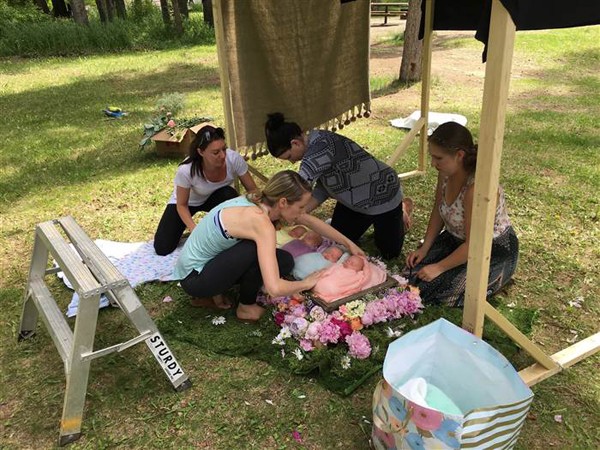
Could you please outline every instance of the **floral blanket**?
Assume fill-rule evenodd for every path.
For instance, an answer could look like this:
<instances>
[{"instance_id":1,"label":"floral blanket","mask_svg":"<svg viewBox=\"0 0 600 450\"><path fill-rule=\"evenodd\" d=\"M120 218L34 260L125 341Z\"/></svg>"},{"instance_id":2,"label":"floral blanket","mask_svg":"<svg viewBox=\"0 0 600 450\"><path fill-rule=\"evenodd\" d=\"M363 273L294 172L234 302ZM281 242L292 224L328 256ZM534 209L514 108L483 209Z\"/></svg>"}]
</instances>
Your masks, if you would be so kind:
<instances>
[{"instance_id":1,"label":"floral blanket","mask_svg":"<svg viewBox=\"0 0 600 450\"><path fill-rule=\"evenodd\" d=\"M173 274L174 267L181 250L181 246L168 256L160 256L156 254L153 245L153 241L130 243L119 242L104 240L94 240L95 243L133 287L151 281L174 281ZM72 317L76 315L79 302L78 294L74 293L67 310L67 316ZM74 288L63 272L56 274L61 278L67 287ZM100 304L100 308L108 306L110 301L103 295Z\"/></svg>"}]
</instances>

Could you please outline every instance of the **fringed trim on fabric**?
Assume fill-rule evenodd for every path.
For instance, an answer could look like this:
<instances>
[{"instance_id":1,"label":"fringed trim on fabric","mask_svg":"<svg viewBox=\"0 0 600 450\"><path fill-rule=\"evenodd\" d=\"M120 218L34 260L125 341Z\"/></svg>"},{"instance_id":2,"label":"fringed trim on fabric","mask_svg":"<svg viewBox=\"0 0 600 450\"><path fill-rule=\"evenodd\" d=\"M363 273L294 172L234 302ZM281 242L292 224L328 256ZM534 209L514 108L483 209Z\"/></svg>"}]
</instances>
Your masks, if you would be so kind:
<instances>
[{"instance_id":1,"label":"fringed trim on fabric","mask_svg":"<svg viewBox=\"0 0 600 450\"><path fill-rule=\"evenodd\" d=\"M346 112L335 118L331 119L314 128L329 130L333 132L343 129L346 126L356 121L357 118L368 118L371 113L371 105L369 101L352 107ZM246 161L251 160L255 160L258 158L269 154L269 152L265 141L248 146L238 148L239 153L243 156Z\"/></svg>"},{"instance_id":2,"label":"fringed trim on fabric","mask_svg":"<svg viewBox=\"0 0 600 450\"><path fill-rule=\"evenodd\" d=\"M251 160L255 160L258 158L269 154L269 152L265 142L260 142L253 145L242 147L240 147L238 151L243 157L247 161Z\"/></svg>"},{"instance_id":3,"label":"fringed trim on fabric","mask_svg":"<svg viewBox=\"0 0 600 450\"><path fill-rule=\"evenodd\" d=\"M363 103L350 108L350 110L341 114L341 115L322 124L316 128L329 130L333 132L343 129L343 127L349 125L353 122L355 122L357 118L363 118L361 117L369 118L371 111L370 106L370 102L366 102L368 103Z\"/></svg>"}]
</instances>

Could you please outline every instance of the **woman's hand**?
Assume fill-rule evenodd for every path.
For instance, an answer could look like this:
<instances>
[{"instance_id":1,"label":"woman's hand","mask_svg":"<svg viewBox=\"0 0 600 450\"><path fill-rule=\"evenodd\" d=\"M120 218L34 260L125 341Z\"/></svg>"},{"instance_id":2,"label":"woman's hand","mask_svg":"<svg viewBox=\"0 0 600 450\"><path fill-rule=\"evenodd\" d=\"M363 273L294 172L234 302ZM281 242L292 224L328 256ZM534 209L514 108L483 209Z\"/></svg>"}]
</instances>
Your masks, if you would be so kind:
<instances>
[{"instance_id":1,"label":"woman's hand","mask_svg":"<svg viewBox=\"0 0 600 450\"><path fill-rule=\"evenodd\" d=\"M445 271L439 264L432 264L422 267L415 275L420 279L424 281L429 282L433 280Z\"/></svg>"},{"instance_id":2,"label":"woman's hand","mask_svg":"<svg viewBox=\"0 0 600 450\"><path fill-rule=\"evenodd\" d=\"M323 274L323 273L325 269L321 269L316 271L312 273L303 280L307 287L306 287L302 290L305 290L312 289L316 284Z\"/></svg>"},{"instance_id":3,"label":"woman's hand","mask_svg":"<svg viewBox=\"0 0 600 450\"><path fill-rule=\"evenodd\" d=\"M351 241L349 241L347 245L346 245L350 253L353 255L365 256L365 252L353 242Z\"/></svg>"},{"instance_id":4,"label":"woman's hand","mask_svg":"<svg viewBox=\"0 0 600 450\"><path fill-rule=\"evenodd\" d=\"M406 259L406 263L409 268L413 268L414 267L422 261L426 254L426 252L423 247L420 247L420 248L413 252L409 253Z\"/></svg>"}]
</instances>

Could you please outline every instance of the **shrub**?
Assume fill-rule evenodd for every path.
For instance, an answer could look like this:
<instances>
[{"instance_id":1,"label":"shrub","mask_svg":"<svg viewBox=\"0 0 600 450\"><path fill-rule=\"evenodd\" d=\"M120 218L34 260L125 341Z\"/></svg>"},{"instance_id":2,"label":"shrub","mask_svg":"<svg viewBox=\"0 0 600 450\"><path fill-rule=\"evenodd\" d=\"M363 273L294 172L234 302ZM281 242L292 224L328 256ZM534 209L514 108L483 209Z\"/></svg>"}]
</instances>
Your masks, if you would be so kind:
<instances>
[{"instance_id":1,"label":"shrub","mask_svg":"<svg viewBox=\"0 0 600 450\"><path fill-rule=\"evenodd\" d=\"M126 50L151 49L161 49L183 45L215 44L214 30L203 23L201 13L191 13L184 25L184 36L176 37L171 29L163 24L160 10L146 0L136 3L138 7L128 20L117 19L108 23L101 23L92 8L89 15L89 26L81 26L68 19L56 19L44 14L34 6L12 7L0 0L0 56L61 56L100 53Z\"/></svg>"}]
</instances>

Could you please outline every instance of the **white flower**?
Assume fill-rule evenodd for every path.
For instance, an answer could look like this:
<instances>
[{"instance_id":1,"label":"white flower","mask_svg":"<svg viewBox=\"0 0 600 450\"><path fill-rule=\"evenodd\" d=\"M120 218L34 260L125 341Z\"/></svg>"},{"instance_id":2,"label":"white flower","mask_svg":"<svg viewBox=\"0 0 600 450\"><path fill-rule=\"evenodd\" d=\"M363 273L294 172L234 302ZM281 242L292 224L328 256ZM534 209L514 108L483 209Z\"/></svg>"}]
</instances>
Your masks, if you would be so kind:
<instances>
[{"instance_id":1,"label":"white flower","mask_svg":"<svg viewBox=\"0 0 600 450\"><path fill-rule=\"evenodd\" d=\"M284 349L281 349L281 357L284 358L285 358L285 354L286 354Z\"/></svg>"},{"instance_id":2,"label":"white flower","mask_svg":"<svg viewBox=\"0 0 600 450\"><path fill-rule=\"evenodd\" d=\"M402 331L392 329L391 327L387 327L385 331L388 338L396 337L400 337L402 335Z\"/></svg>"},{"instance_id":3,"label":"white flower","mask_svg":"<svg viewBox=\"0 0 600 450\"><path fill-rule=\"evenodd\" d=\"M286 339L292 336L291 335L289 328L287 326L283 326L285 327L282 327L278 335L272 340L272 344L275 345L285 345L285 339Z\"/></svg>"},{"instance_id":4,"label":"white flower","mask_svg":"<svg viewBox=\"0 0 600 450\"><path fill-rule=\"evenodd\" d=\"M222 325L226 323L226 320L224 316L215 316L217 317L213 317L212 322L213 325Z\"/></svg>"},{"instance_id":5,"label":"white flower","mask_svg":"<svg viewBox=\"0 0 600 450\"><path fill-rule=\"evenodd\" d=\"M299 348L297 348L293 351L294 357L295 355L298 360L302 360L304 357L304 356L302 352Z\"/></svg>"},{"instance_id":6,"label":"white flower","mask_svg":"<svg viewBox=\"0 0 600 450\"><path fill-rule=\"evenodd\" d=\"M349 356L347 355L346 355L342 357L341 362L341 367L345 370L349 369L351 365L351 360Z\"/></svg>"}]
</instances>

